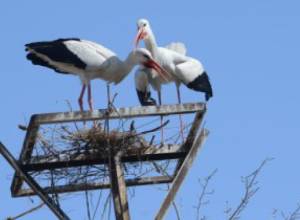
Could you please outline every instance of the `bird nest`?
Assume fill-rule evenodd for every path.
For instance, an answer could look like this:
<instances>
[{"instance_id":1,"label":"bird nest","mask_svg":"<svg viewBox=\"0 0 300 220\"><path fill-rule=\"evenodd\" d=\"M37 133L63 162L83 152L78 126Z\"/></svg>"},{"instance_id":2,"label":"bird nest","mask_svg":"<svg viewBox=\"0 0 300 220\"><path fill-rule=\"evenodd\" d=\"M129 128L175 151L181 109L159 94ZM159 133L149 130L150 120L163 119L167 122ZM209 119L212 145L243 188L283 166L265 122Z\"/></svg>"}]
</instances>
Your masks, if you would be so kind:
<instances>
[{"instance_id":1,"label":"bird nest","mask_svg":"<svg viewBox=\"0 0 300 220\"><path fill-rule=\"evenodd\" d=\"M74 132L67 132L67 134L60 137L70 144L71 148L76 149L76 151L81 150L86 154L90 154L96 157L100 156L103 157L107 156L113 151L121 151L125 154L138 154L144 151L148 148L146 140L141 136L134 131L130 131L122 132L115 130L110 131L109 133L98 127L90 129L85 130L81 130Z\"/></svg>"},{"instance_id":2,"label":"bird nest","mask_svg":"<svg viewBox=\"0 0 300 220\"><path fill-rule=\"evenodd\" d=\"M90 184L109 183L109 169L108 164L112 152L121 152L123 157L135 158L134 161L130 161L123 164L124 175L125 179L129 179L156 176L157 174L171 176L175 168L175 160L144 161L139 161L139 158L146 154L154 153L164 148L172 148L172 144L166 144L162 145L155 140L155 133L160 132L160 126L146 131L137 132L132 122L130 128L126 130L118 128L113 129L109 132L101 126L92 126L90 129L85 126L79 128L78 124L72 124L57 126L47 127L40 129L35 145L33 154L30 160L30 164L40 164L66 162L67 166L56 169L47 168L36 171L30 171L31 175L35 177L43 187L48 187L50 182L51 187L65 185ZM81 161L82 165L71 166L70 161L75 162ZM168 121L162 125L166 126Z\"/></svg>"}]
</instances>

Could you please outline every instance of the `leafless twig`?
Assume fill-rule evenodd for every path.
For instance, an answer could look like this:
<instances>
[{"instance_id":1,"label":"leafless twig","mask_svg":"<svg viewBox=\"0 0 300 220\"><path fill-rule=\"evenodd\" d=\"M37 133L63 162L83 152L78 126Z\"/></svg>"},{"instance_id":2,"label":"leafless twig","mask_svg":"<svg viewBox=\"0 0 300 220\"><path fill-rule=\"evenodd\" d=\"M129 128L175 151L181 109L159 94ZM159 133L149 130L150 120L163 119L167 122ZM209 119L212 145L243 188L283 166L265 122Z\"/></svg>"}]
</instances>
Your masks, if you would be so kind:
<instances>
[{"instance_id":1,"label":"leafless twig","mask_svg":"<svg viewBox=\"0 0 300 220\"><path fill-rule=\"evenodd\" d=\"M174 208L176 214L177 220L181 220L179 210L177 206L175 201L172 201L172 205Z\"/></svg>"},{"instance_id":2,"label":"leafless twig","mask_svg":"<svg viewBox=\"0 0 300 220\"><path fill-rule=\"evenodd\" d=\"M231 210L233 209L227 208L229 209L225 210L225 213L229 214L228 220L236 220L240 219L240 216L241 214L245 209L250 201L251 198L256 194L259 189L259 188L257 185L257 178L262 169L266 164L268 162L272 160L272 158L268 158L264 160L256 170L249 175L245 177L242 178L242 181L245 185L245 191L244 195L241 200L237 207L232 211Z\"/></svg>"},{"instance_id":3,"label":"leafless twig","mask_svg":"<svg viewBox=\"0 0 300 220\"><path fill-rule=\"evenodd\" d=\"M212 190L208 191L208 188L210 180L211 180L216 173L217 171L217 169L215 169L211 174L204 179L204 183L201 182L199 178L199 182L202 188L200 194L198 201L197 206L195 207L197 211L196 220L205 219L207 218L204 216L201 217L200 215L200 211L201 207L208 204L209 202L209 200L206 200L206 197L213 194L214 192L214 190Z\"/></svg>"},{"instance_id":4,"label":"leafless twig","mask_svg":"<svg viewBox=\"0 0 300 220\"><path fill-rule=\"evenodd\" d=\"M32 208L14 217L9 217L5 220L15 220L20 218L37 210L43 207L44 203L43 203L39 204L39 205Z\"/></svg>"},{"instance_id":5,"label":"leafless twig","mask_svg":"<svg viewBox=\"0 0 300 220\"><path fill-rule=\"evenodd\" d=\"M285 220L296 220L300 219L300 204L298 204L296 208L291 214L287 216L283 213L282 214L282 218Z\"/></svg>"}]
</instances>

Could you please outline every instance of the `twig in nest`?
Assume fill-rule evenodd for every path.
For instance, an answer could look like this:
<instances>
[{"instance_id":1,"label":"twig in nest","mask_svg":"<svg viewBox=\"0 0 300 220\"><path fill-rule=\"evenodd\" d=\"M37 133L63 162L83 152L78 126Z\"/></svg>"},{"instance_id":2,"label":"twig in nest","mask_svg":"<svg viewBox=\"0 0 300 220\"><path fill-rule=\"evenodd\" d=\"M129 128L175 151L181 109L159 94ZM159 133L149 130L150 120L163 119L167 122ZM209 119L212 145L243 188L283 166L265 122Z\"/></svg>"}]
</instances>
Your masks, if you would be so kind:
<instances>
[{"instance_id":1,"label":"twig in nest","mask_svg":"<svg viewBox=\"0 0 300 220\"><path fill-rule=\"evenodd\" d=\"M19 124L18 127L20 130L27 131L27 126Z\"/></svg>"},{"instance_id":2,"label":"twig in nest","mask_svg":"<svg viewBox=\"0 0 300 220\"><path fill-rule=\"evenodd\" d=\"M167 120L167 121L163 123L163 124L158 127L154 128L150 130L144 131L136 134L136 136L142 135L153 132L157 131L166 126L169 122L169 120Z\"/></svg>"}]
</instances>

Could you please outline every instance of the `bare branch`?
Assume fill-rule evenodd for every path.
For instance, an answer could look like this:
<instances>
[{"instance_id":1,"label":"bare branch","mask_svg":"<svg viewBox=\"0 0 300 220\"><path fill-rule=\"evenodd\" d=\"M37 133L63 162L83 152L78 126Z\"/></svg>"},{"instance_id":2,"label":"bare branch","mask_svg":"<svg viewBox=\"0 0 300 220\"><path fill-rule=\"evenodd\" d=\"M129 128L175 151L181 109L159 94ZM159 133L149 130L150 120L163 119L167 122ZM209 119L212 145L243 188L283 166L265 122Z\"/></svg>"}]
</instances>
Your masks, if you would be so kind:
<instances>
[{"instance_id":1,"label":"bare branch","mask_svg":"<svg viewBox=\"0 0 300 220\"><path fill-rule=\"evenodd\" d=\"M296 208L291 214L287 216L283 213L282 214L282 218L285 220L296 220L300 219L300 204L298 204Z\"/></svg>"},{"instance_id":2,"label":"bare branch","mask_svg":"<svg viewBox=\"0 0 300 220\"><path fill-rule=\"evenodd\" d=\"M244 195L241 200L237 207L232 212L227 210L226 213L229 214L228 220L236 220L240 219L240 214L241 216L242 211L244 211L250 201L251 198L256 194L259 189L259 188L257 185L257 178L262 169L266 164L268 162L272 160L272 158L268 158L264 160L256 170L249 175L247 176L242 178L242 182L244 182L245 186L245 191Z\"/></svg>"},{"instance_id":3,"label":"bare branch","mask_svg":"<svg viewBox=\"0 0 300 220\"><path fill-rule=\"evenodd\" d=\"M9 217L5 220L15 220L31 213L43 207L44 203L42 203L38 205L18 215L14 217Z\"/></svg>"},{"instance_id":4,"label":"bare branch","mask_svg":"<svg viewBox=\"0 0 300 220\"><path fill-rule=\"evenodd\" d=\"M204 183L203 184L199 178L199 182L202 188L200 194L198 201L197 206L195 207L197 211L196 220L203 220L207 218L204 216L201 217L200 215L200 211L201 207L208 204L209 202L209 200L206 200L206 197L213 194L214 192L214 190L210 191L208 191L208 186L210 181L217 172L217 169L215 169L211 174L204 179Z\"/></svg>"},{"instance_id":5,"label":"bare branch","mask_svg":"<svg viewBox=\"0 0 300 220\"><path fill-rule=\"evenodd\" d=\"M181 220L178 207L177 206L175 201L172 201L172 205L174 208L176 214L177 220Z\"/></svg>"}]
</instances>

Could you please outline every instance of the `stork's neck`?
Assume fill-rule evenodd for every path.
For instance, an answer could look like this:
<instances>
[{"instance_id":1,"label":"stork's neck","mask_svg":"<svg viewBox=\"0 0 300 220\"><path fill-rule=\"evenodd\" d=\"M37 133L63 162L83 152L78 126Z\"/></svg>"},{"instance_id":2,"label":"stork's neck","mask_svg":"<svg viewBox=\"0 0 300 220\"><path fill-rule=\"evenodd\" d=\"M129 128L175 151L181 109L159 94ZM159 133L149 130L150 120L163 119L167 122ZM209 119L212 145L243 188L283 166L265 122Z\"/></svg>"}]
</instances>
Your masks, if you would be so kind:
<instances>
[{"instance_id":1,"label":"stork's neck","mask_svg":"<svg viewBox=\"0 0 300 220\"><path fill-rule=\"evenodd\" d=\"M117 84L123 80L131 71L137 63L133 52L131 52L124 61L121 62L120 65L115 73L116 77L117 76L114 80L114 83Z\"/></svg>"},{"instance_id":2,"label":"stork's neck","mask_svg":"<svg viewBox=\"0 0 300 220\"><path fill-rule=\"evenodd\" d=\"M148 32L147 30L148 36L145 40L144 40L146 48L150 51L153 57L155 58L157 57L158 49L158 48L155 37L151 29L149 28Z\"/></svg>"}]
</instances>

